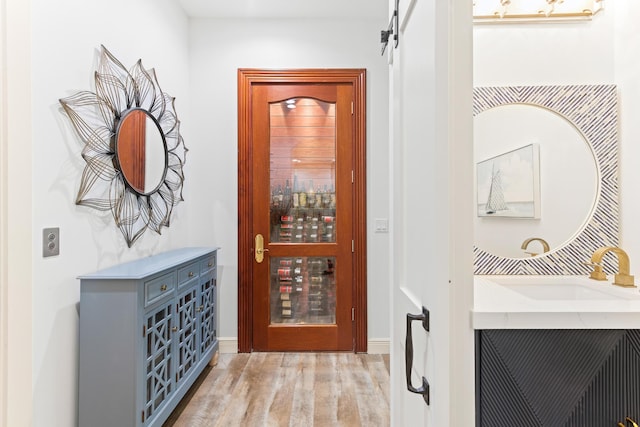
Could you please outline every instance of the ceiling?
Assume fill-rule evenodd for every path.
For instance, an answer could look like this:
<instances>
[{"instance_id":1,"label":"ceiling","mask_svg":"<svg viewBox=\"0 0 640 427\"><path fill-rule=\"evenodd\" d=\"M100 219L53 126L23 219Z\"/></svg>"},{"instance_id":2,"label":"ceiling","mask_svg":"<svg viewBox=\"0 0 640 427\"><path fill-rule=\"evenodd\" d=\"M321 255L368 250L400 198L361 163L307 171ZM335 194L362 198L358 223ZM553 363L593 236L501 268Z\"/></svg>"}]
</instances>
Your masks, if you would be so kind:
<instances>
[{"instance_id":1,"label":"ceiling","mask_svg":"<svg viewBox=\"0 0 640 427\"><path fill-rule=\"evenodd\" d=\"M189 17L216 18L299 18L375 18L387 16L388 0L258 0L177 0Z\"/></svg>"}]
</instances>

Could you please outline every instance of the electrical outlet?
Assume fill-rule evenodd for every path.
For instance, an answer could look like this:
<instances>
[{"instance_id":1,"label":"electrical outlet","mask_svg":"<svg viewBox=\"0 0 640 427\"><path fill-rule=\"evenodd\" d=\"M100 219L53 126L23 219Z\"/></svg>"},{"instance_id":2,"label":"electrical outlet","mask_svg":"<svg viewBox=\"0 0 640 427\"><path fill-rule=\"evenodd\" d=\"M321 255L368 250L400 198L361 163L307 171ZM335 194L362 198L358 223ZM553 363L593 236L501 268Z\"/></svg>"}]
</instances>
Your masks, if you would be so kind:
<instances>
[{"instance_id":1,"label":"electrical outlet","mask_svg":"<svg viewBox=\"0 0 640 427\"><path fill-rule=\"evenodd\" d=\"M52 256L59 255L60 241L60 233L59 228L47 228L43 229L43 257L47 257Z\"/></svg>"}]
</instances>

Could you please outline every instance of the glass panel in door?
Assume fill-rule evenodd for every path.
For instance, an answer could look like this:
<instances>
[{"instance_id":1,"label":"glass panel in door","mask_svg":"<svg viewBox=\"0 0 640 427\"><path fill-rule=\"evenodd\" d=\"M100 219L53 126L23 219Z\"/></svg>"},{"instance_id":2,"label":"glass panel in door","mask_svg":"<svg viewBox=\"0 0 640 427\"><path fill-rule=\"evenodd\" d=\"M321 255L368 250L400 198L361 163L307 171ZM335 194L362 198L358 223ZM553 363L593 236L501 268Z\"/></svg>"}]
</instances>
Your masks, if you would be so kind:
<instances>
[{"instance_id":1,"label":"glass panel in door","mask_svg":"<svg viewBox=\"0 0 640 427\"><path fill-rule=\"evenodd\" d=\"M284 257L278 258L272 257L271 262L271 324L335 324L336 320L335 311L335 257Z\"/></svg>"},{"instance_id":2,"label":"glass panel in door","mask_svg":"<svg viewBox=\"0 0 640 427\"><path fill-rule=\"evenodd\" d=\"M270 145L270 243L281 243L305 246L313 244L336 242L336 128L335 103L324 102L313 98L298 97L270 104L269 109ZM272 257L270 265L270 302L271 324L335 324L335 275L336 257L306 257L300 252L300 256Z\"/></svg>"}]
</instances>

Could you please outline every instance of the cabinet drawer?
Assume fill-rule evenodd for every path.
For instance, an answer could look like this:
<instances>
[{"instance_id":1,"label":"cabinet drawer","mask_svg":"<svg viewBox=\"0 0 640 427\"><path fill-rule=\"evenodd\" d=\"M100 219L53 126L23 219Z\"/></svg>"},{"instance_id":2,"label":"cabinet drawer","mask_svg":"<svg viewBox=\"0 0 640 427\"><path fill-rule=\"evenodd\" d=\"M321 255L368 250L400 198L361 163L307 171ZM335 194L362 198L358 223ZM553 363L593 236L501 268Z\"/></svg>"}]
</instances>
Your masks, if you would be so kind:
<instances>
[{"instance_id":1,"label":"cabinet drawer","mask_svg":"<svg viewBox=\"0 0 640 427\"><path fill-rule=\"evenodd\" d=\"M174 290L176 285L176 278L175 273L169 273L149 281L145 283L145 306L151 304L167 295L171 294Z\"/></svg>"},{"instance_id":2,"label":"cabinet drawer","mask_svg":"<svg viewBox=\"0 0 640 427\"><path fill-rule=\"evenodd\" d=\"M216 267L216 255L215 253L202 260L201 263L201 272L204 272L212 269Z\"/></svg>"},{"instance_id":3,"label":"cabinet drawer","mask_svg":"<svg viewBox=\"0 0 640 427\"><path fill-rule=\"evenodd\" d=\"M178 270L178 282L179 286L181 286L190 280L198 276L199 272L198 264L199 263L195 262L183 267Z\"/></svg>"}]
</instances>

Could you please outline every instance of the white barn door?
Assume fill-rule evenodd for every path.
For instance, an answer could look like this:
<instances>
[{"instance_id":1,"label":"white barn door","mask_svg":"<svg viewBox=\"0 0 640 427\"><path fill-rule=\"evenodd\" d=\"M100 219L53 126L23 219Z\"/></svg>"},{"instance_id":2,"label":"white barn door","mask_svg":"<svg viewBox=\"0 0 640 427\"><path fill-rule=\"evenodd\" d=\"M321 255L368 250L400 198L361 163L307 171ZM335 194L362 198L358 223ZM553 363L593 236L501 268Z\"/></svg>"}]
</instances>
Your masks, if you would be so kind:
<instances>
[{"instance_id":1,"label":"white barn door","mask_svg":"<svg viewBox=\"0 0 640 427\"><path fill-rule=\"evenodd\" d=\"M386 52L390 65L391 163L392 319L392 426L418 426L461 427L474 425L473 332L470 325L470 312L473 303L472 250L473 178L472 133L472 0L399 0L399 29L393 29L399 36L397 49L392 38ZM425 308L428 312L428 332L419 320ZM428 384L428 396L408 391L407 384L417 392ZM396 6L396 0L390 0L391 10ZM413 333L407 335L409 325Z\"/></svg>"}]
</instances>

